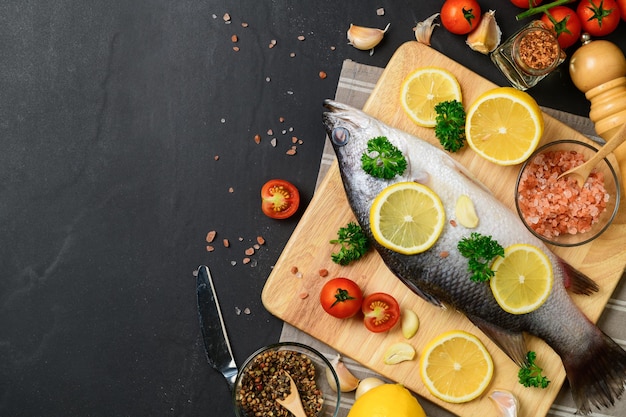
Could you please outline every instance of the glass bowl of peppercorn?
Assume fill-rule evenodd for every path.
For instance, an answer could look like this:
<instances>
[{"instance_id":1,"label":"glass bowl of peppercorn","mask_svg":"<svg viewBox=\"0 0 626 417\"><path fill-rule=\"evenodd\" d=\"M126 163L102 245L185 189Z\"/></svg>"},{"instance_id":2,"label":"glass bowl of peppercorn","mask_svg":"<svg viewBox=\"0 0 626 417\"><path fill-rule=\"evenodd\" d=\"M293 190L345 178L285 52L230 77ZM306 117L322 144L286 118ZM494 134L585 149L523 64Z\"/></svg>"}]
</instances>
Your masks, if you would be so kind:
<instances>
[{"instance_id":1,"label":"glass bowl of peppercorn","mask_svg":"<svg viewBox=\"0 0 626 417\"><path fill-rule=\"evenodd\" d=\"M282 342L261 348L248 357L238 373L233 394L235 409L237 417L273 416L278 417L289 417L293 415L275 400L285 398L290 392L289 383L283 376L286 371L293 380L298 390L307 417L337 416L340 403L339 380L329 360L319 352L311 347L295 342Z\"/></svg>"}]
</instances>

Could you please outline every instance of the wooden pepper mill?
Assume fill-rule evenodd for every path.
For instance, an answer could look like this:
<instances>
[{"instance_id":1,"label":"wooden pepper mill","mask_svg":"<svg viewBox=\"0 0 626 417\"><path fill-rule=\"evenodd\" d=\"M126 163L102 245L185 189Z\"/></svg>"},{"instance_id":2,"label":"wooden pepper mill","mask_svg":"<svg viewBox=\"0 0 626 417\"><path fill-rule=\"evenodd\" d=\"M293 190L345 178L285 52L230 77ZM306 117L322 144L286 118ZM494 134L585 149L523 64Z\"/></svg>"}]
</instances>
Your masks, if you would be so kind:
<instances>
[{"instance_id":1,"label":"wooden pepper mill","mask_svg":"<svg viewBox=\"0 0 626 417\"><path fill-rule=\"evenodd\" d=\"M594 122L596 133L607 142L626 121L626 58L618 46L607 40L591 40L588 34L582 34L583 45L571 56L569 68L571 79L578 89L585 93L586 98L591 102L589 117ZM621 177L626 179L626 144L623 144L613 152L620 164Z\"/></svg>"}]
</instances>

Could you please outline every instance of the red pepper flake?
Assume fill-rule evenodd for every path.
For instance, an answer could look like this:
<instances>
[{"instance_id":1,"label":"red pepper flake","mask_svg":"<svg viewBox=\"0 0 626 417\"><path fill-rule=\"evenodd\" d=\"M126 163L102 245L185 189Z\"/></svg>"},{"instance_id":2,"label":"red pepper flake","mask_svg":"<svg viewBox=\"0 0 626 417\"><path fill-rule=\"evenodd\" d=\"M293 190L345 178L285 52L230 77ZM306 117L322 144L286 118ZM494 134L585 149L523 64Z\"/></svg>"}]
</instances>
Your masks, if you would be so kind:
<instances>
[{"instance_id":1,"label":"red pepper flake","mask_svg":"<svg viewBox=\"0 0 626 417\"><path fill-rule=\"evenodd\" d=\"M298 268L296 266L292 266L290 271L291 271L292 274L297 274L298 272Z\"/></svg>"},{"instance_id":2,"label":"red pepper flake","mask_svg":"<svg viewBox=\"0 0 626 417\"><path fill-rule=\"evenodd\" d=\"M281 116L280 118L279 116L279 121L280 123L284 123L285 119L285 118Z\"/></svg>"},{"instance_id":3,"label":"red pepper flake","mask_svg":"<svg viewBox=\"0 0 626 417\"><path fill-rule=\"evenodd\" d=\"M261 140L261 136L258 134L257 133L254 137L254 140L256 144L260 144Z\"/></svg>"},{"instance_id":4,"label":"red pepper flake","mask_svg":"<svg viewBox=\"0 0 626 417\"><path fill-rule=\"evenodd\" d=\"M245 258L243 258L242 262L243 264L247 264L250 263L251 259L247 257Z\"/></svg>"},{"instance_id":5,"label":"red pepper flake","mask_svg":"<svg viewBox=\"0 0 626 417\"><path fill-rule=\"evenodd\" d=\"M233 46L233 51L238 52L240 49L238 46Z\"/></svg>"},{"instance_id":6,"label":"red pepper flake","mask_svg":"<svg viewBox=\"0 0 626 417\"><path fill-rule=\"evenodd\" d=\"M223 243L224 247L228 248L229 246L230 248L230 243L228 239L223 239Z\"/></svg>"},{"instance_id":7,"label":"red pepper flake","mask_svg":"<svg viewBox=\"0 0 626 417\"><path fill-rule=\"evenodd\" d=\"M223 20L226 22L229 22L231 19L231 17L229 13L225 13L223 16Z\"/></svg>"},{"instance_id":8,"label":"red pepper flake","mask_svg":"<svg viewBox=\"0 0 626 417\"><path fill-rule=\"evenodd\" d=\"M249 256L252 256L255 252L254 248L249 248L245 250L245 254Z\"/></svg>"},{"instance_id":9,"label":"red pepper flake","mask_svg":"<svg viewBox=\"0 0 626 417\"><path fill-rule=\"evenodd\" d=\"M261 236L257 236L256 240L259 245L264 245L265 243L265 239Z\"/></svg>"},{"instance_id":10,"label":"red pepper flake","mask_svg":"<svg viewBox=\"0 0 626 417\"><path fill-rule=\"evenodd\" d=\"M291 139L292 143L294 144L298 143L298 138L295 136L294 135Z\"/></svg>"},{"instance_id":11,"label":"red pepper flake","mask_svg":"<svg viewBox=\"0 0 626 417\"><path fill-rule=\"evenodd\" d=\"M231 37L231 42L235 43L238 42L238 36L235 34L234 33Z\"/></svg>"},{"instance_id":12,"label":"red pepper flake","mask_svg":"<svg viewBox=\"0 0 626 417\"><path fill-rule=\"evenodd\" d=\"M296 148L297 147L293 146L288 150L287 149L286 154L292 156L296 154L297 152Z\"/></svg>"},{"instance_id":13,"label":"red pepper flake","mask_svg":"<svg viewBox=\"0 0 626 417\"><path fill-rule=\"evenodd\" d=\"M456 221L453 219L451 219L450 222L449 222L452 227L456 227L457 225Z\"/></svg>"},{"instance_id":14,"label":"red pepper flake","mask_svg":"<svg viewBox=\"0 0 626 417\"><path fill-rule=\"evenodd\" d=\"M219 155L215 155L214 158L215 161L218 161L219 159Z\"/></svg>"},{"instance_id":15,"label":"red pepper flake","mask_svg":"<svg viewBox=\"0 0 626 417\"><path fill-rule=\"evenodd\" d=\"M228 191L229 193L233 193L234 191L233 187L229 187Z\"/></svg>"},{"instance_id":16,"label":"red pepper flake","mask_svg":"<svg viewBox=\"0 0 626 417\"><path fill-rule=\"evenodd\" d=\"M441 251L439 255L442 258L447 258L449 256L449 252L447 251Z\"/></svg>"},{"instance_id":17,"label":"red pepper flake","mask_svg":"<svg viewBox=\"0 0 626 417\"><path fill-rule=\"evenodd\" d=\"M216 236L216 231L214 230L212 230L208 232L206 236L206 242L208 243L212 243Z\"/></svg>"},{"instance_id":18,"label":"red pepper flake","mask_svg":"<svg viewBox=\"0 0 626 417\"><path fill-rule=\"evenodd\" d=\"M319 77L320 79L324 79L327 78L327 75L325 71L320 71L319 73Z\"/></svg>"},{"instance_id":19,"label":"red pepper flake","mask_svg":"<svg viewBox=\"0 0 626 417\"><path fill-rule=\"evenodd\" d=\"M329 275L329 271L327 269L323 268L318 271L318 272L321 277L327 277Z\"/></svg>"},{"instance_id":20,"label":"red pepper flake","mask_svg":"<svg viewBox=\"0 0 626 417\"><path fill-rule=\"evenodd\" d=\"M206 247L207 252L213 252L215 250L214 246L208 245Z\"/></svg>"}]
</instances>

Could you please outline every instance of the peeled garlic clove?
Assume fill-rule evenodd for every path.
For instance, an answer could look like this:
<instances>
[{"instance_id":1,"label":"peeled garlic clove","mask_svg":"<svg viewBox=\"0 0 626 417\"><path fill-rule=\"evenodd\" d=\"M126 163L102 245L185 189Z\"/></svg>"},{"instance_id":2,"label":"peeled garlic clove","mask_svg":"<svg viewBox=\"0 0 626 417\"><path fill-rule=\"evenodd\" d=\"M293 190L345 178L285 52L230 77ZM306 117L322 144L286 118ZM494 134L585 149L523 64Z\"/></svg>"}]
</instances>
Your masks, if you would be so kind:
<instances>
[{"instance_id":1,"label":"peeled garlic clove","mask_svg":"<svg viewBox=\"0 0 626 417\"><path fill-rule=\"evenodd\" d=\"M415 36L417 41L426 45L430 46L430 40L435 27L439 26L439 24L433 22L441 13L436 13L431 16L423 21L418 23L417 24L414 30L415 32Z\"/></svg>"},{"instance_id":2,"label":"peeled garlic clove","mask_svg":"<svg viewBox=\"0 0 626 417\"><path fill-rule=\"evenodd\" d=\"M402 332L403 336L407 339L412 338L416 334L419 327L419 319L417 315L413 310L407 309L403 309L401 312L401 324Z\"/></svg>"},{"instance_id":3,"label":"peeled garlic clove","mask_svg":"<svg viewBox=\"0 0 626 417\"><path fill-rule=\"evenodd\" d=\"M341 392L349 392L355 390L359 384L359 379L352 374L345 365L340 359L340 355L339 354L330 361L337 375L339 382L339 387ZM326 376L329 384L333 390L335 390L334 383L334 379L330 369L326 368Z\"/></svg>"},{"instance_id":4,"label":"peeled garlic clove","mask_svg":"<svg viewBox=\"0 0 626 417\"><path fill-rule=\"evenodd\" d=\"M416 353L415 349L410 344L403 342L399 342L390 346L386 351L384 355L384 363L388 365L398 364L398 363L411 360L413 359Z\"/></svg>"},{"instance_id":5,"label":"peeled garlic clove","mask_svg":"<svg viewBox=\"0 0 626 417\"><path fill-rule=\"evenodd\" d=\"M495 10L490 10L484 14L478 26L468 35L466 43L470 46L471 49L484 54L488 54L497 48L501 40L501 31L495 19Z\"/></svg>"},{"instance_id":6,"label":"peeled garlic clove","mask_svg":"<svg viewBox=\"0 0 626 417\"><path fill-rule=\"evenodd\" d=\"M490 394L489 398L492 400L498 411L497 417L517 417L517 411L519 407L519 404L517 399L511 392L503 390L495 390Z\"/></svg>"},{"instance_id":7,"label":"peeled garlic clove","mask_svg":"<svg viewBox=\"0 0 626 417\"><path fill-rule=\"evenodd\" d=\"M466 195L460 195L456 203L455 210L455 214L458 222L462 225L468 228L474 228L478 225L479 221L477 214L476 214L474 205L471 199Z\"/></svg>"},{"instance_id":8,"label":"peeled garlic clove","mask_svg":"<svg viewBox=\"0 0 626 417\"><path fill-rule=\"evenodd\" d=\"M386 384L385 382L378 378L374 377L367 377L360 381L355 393L355 400L362 396L366 392L378 386Z\"/></svg>"},{"instance_id":9,"label":"peeled garlic clove","mask_svg":"<svg viewBox=\"0 0 626 417\"><path fill-rule=\"evenodd\" d=\"M351 24L347 32L347 37L349 41L349 44L360 50L370 50L370 55L373 55L373 48L381 42L390 25L389 23L383 30L377 28L373 28L358 26Z\"/></svg>"}]
</instances>

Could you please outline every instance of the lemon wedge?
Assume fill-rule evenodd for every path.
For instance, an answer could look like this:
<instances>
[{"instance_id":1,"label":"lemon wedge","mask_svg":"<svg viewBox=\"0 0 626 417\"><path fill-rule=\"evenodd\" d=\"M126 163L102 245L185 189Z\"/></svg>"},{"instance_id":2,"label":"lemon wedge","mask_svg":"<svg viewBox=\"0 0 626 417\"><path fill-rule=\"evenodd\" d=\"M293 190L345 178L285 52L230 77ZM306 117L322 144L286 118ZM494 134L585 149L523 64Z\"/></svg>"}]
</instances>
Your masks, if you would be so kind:
<instances>
[{"instance_id":1,"label":"lemon wedge","mask_svg":"<svg viewBox=\"0 0 626 417\"><path fill-rule=\"evenodd\" d=\"M544 131L544 122L542 112L535 100L527 93L511 87L498 87L487 91L477 98L470 106L467 112L465 130L467 143L474 151L487 160L500 165L514 165L525 161L537 147Z\"/></svg>"},{"instance_id":2,"label":"lemon wedge","mask_svg":"<svg viewBox=\"0 0 626 417\"><path fill-rule=\"evenodd\" d=\"M490 285L494 296L499 305L506 311L513 314L524 314L536 310L546 301L550 294L554 280L552 266L548 258L544 252L535 246L526 244L516 244L505 248L505 256L496 258L491 267L495 274L490 280Z\"/></svg>"},{"instance_id":3,"label":"lemon wedge","mask_svg":"<svg viewBox=\"0 0 626 417\"><path fill-rule=\"evenodd\" d=\"M481 395L488 386L493 376L494 367L492 358L482 342L475 336L467 332L459 330L453 330L441 334L428 343L423 352L420 361L420 375L427 389L436 397L444 401L452 403L462 403L470 401Z\"/></svg>"},{"instance_id":4,"label":"lemon wedge","mask_svg":"<svg viewBox=\"0 0 626 417\"><path fill-rule=\"evenodd\" d=\"M434 67L422 67L409 74L404 80L401 87L400 99L402 107L406 113L416 124L426 127L434 127L436 124L436 118L437 114L434 108L439 102L453 100L462 101L461 87L455 76L450 72L442 68Z\"/></svg>"},{"instance_id":5,"label":"lemon wedge","mask_svg":"<svg viewBox=\"0 0 626 417\"><path fill-rule=\"evenodd\" d=\"M370 227L376 241L385 247L400 253L409 255L424 252L434 245L442 232L445 222L445 213L443 205L437 194L425 185L414 182L400 182L384 188L375 199L370 210Z\"/></svg>"}]
</instances>

